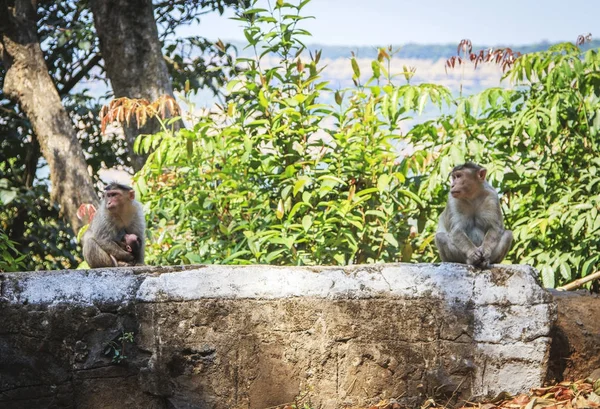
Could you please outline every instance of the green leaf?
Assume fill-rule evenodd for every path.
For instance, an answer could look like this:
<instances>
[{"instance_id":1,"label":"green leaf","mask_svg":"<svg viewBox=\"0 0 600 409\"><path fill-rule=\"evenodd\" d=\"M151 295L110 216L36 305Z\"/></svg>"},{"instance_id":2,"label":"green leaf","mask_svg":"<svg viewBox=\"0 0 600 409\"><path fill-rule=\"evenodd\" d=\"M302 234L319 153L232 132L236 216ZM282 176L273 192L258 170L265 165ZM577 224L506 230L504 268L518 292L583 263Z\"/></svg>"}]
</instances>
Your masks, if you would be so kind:
<instances>
[{"instance_id":1,"label":"green leaf","mask_svg":"<svg viewBox=\"0 0 600 409\"><path fill-rule=\"evenodd\" d=\"M389 233L385 233L383 236L383 239L389 244L395 247L398 247L398 242L393 235Z\"/></svg>"},{"instance_id":2,"label":"green leaf","mask_svg":"<svg viewBox=\"0 0 600 409\"><path fill-rule=\"evenodd\" d=\"M581 276L584 277L588 275L592 272L592 269L595 265L597 258L598 257L592 257L584 262L581 272Z\"/></svg>"},{"instance_id":3,"label":"green leaf","mask_svg":"<svg viewBox=\"0 0 600 409\"><path fill-rule=\"evenodd\" d=\"M583 218L578 219L573 226L571 234L572 239L573 238L575 238L585 223L585 219Z\"/></svg>"},{"instance_id":4,"label":"green leaf","mask_svg":"<svg viewBox=\"0 0 600 409\"><path fill-rule=\"evenodd\" d=\"M309 180L308 178L302 177L295 182L295 183L293 187L293 196L296 196L298 192L303 191L305 185Z\"/></svg>"},{"instance_id":5,"label":"green leaf","mask_svg":"<svg viewBox=\"0 0 600 409\"><path fill-rule=\"evenodd\" d=\"M386 174L381 174L378 179L377 184L377 189L381 192L382 192L387 189L392 178L390 175Z\"/></svg>"},{"instance_id":6,"label":"green leaf","mask_svg":"<svg viewBox=\"0 0 600 409\"><path fill-rule=\"evenodd\" d=\"M342 180L339 178L332 175L323 175L316 179L319 181L326 181L333 182L337 184L346 185L346 183Z\"/></svg>"},{"instance_id":7,"label":"green leaf","mask_svg":"<svg viewBox=\"0 0 600 409\"><path fill-rule=\"evenodd\" d=\"M311 216L307 215L305 215L302 220L302 224L303 228L307 233L313 223L313 219Z\"/></svg>"},{"instance_id":8,"label":"green leaf","mask_svg":"<svg viewBox=\"0 0 600 409\"><path fill-rule=\"evenodd\" d=\"M284 206L282 198L281 200L280 198L276 209L276 217L281 220L283 218L284 214Z\"/></svg>"},{"instance_id":9,"label":"green leaf","mask_svg":"<svg viewBox=\"0 0 600 409\"><path fill-rule=\"evenodd\" d=\"M545 288L554 288L555 286L555 278L553 269L549 266L545 265L541 267L541 271L542 282Z\"/></svg>"},{"instance_id":10,"label":"green leaf","mask_svg":"<svg viewBox=\"0 0 600 409\"><path fill-rule=\"evenodd\" d=\"M379 62L374 60L371 64L372 65L373 77L377 79L381 76L380 65L380 63Z\"/></svg>"},{"instance_id":11,"label":"green leaf","mask_svg":"<svg viewBox=\"0 0 600 409\"><path fill-rule=\"evenodd\" d=\"M265 96L265 89L263 88L261 88L258 95L259 103L262 107L267 108L268 106L268 102Z\"/></svg>"},{"instance_id":12,"label":"green leaf","mask_svg":"<svg viewBox=\"0 0 600 409\"><path fill-rule=\"evenodd\" d=\"M11 202L15 199L17 195L17 191L15 190L0 190L0 202L5 205L9 204Z\"/></svg>"},{"instance_id":13,"label":"green leaf","mask_svg":"<svg viewBox=\"0 0 600 409\"><path fill-rule=\"evenodd\" d=\"M356 58L352 57L354 58L351 58L351 64L354 75L354 78L358 79L360 76L360 71Z\"/></svg>"},{"instance_id":14,"label":"green leaf","mask_svg":"<svg viewBox=\"0 0 600 409\"><path fill-rule=\"evenodd\" d=\"M271 263L276 260L279 259L282 254L288 250L284 249L281 249L273 252L269 252L265 257L265 262L270 263Z\"/></svg>"}]
</instances>

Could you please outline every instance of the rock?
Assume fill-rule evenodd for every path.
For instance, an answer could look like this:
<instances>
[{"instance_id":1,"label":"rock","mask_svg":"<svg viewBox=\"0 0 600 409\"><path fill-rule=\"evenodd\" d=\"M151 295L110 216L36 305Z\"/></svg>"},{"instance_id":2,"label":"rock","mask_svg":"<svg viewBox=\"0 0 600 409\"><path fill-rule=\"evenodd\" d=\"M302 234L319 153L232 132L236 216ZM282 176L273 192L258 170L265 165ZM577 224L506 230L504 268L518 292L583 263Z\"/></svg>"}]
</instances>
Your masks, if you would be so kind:
<instances>
[{"instance_id":1,"label":"rock","mask_svg":"<svg viewBox=\"0 0 600 409\"><path fill-rule=\"evenodd\" d=\"M547 371L551 331L555 310L550 296L537 282L531 267L502 265L483 272L458 264L382 264L335 268L251 266L196 266L165 268L148 267L0 274L0 388L0 408L27 407L78 408L126 407L131 408L258 408L307 402L316 407L366 407L383 399L397 398L397 405L417 405L429 397L452 399L494 396L502 391L517 393L542 384ZM134 333L134 343L123 341L129 333ZM121 363L112 362L117 354Z\"/></svg>"}]
</instances>

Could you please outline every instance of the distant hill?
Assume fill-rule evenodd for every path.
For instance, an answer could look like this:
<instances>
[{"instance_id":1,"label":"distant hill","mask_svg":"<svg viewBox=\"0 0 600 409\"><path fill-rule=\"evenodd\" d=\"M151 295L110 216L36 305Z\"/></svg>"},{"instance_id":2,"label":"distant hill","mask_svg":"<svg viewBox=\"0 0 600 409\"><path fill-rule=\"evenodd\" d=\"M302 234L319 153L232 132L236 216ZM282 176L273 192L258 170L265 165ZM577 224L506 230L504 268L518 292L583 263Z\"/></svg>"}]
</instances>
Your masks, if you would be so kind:
<instances>
[{"instance_id":1,"label":"distant hill","mask_svg":"<svg viewBox=\"0 0 600 409\"><path fill-rule=\"evenodd\" d=\"M458 44L407 44L400 46L393 46L394 50L400 48L400 52L395 55L391 62L390 73L397 74L402 72L405 66L416 70L410 84L432 83L447 86L454 95L471 95L491 87L513 87L507 80L502 81L503 73L501 67L493 64L480 64L476 70L471 62L454 69L447 69L445 61L456 54ZM371 62L377 55L376 46L336 46L306 43L309 51L322 50L321 66L325 68L320 75L322 79L328 81L330 89L344 89L352 86L353 71L349 60L353 51L356 56L361 73L361 82L364 84L372 74ZM536 44L507 47L524 54L544 50L557 43L542 42ZM231 41L231 44L235 46L240 57L254 57L253 49L244 49L247 43ZM205 107L215 102L215 97L208 91L202 91L197 98ZM264 67L277 65L280 59L275 56L266 56ZM429 106L418 121L437 115L437 110ZM583 49L600 48L600 40L595 40L582 46ZM473 52L490 48L489 46L479 46L474 43ZM333 95L323 95L323 102L332 103ZM404 82L403 76L396 76L395 81L398 85ZM503 48L501 45L492 48Z\"/></svg>"},{"instance_id":2,"label":"distant hill","mask_svg":"<svg viewBox=\"0 0 600 409\"><path fill-rule=\"evenodd\" d=\"M458 44L420 44L411 43L403 45L393 45L394 50L400 48L398 57L404 59L424 59L431 60L446 59L456 54ZM312 51L317 50L322 50L322 56L329 59L348 58L353 51L360 58L375 58L377 46L337 46L307 43L307 48ZM492 48L510 48L523 54L545 50L557 43L543 42L529 45L500 45L492 46L473 44L473 51L478 50ZM246 43L236 42L230 42L237 47L240 55L248 56L252 55L251 50L244 50ZM583 49L596 48L600 48L600 40L595 40L582 46Z\"/></svg>"}]
</instances>

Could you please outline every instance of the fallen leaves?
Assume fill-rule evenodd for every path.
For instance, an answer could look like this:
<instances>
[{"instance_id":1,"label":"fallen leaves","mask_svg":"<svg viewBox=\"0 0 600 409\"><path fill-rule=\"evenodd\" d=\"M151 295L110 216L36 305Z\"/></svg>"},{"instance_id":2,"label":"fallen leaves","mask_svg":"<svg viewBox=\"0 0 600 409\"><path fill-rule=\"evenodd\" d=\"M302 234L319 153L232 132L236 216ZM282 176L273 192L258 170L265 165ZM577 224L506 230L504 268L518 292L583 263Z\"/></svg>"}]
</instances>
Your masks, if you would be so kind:
<instances>
[{"instance_id":1,"label":"fallen leaves","mask_svg":"<svg viewBox=\"0 0 600 409\"><path fill-rule=\"evenodd\" d=\"M428 399L421 405L421 409L444 409L453 407L459 409L567 409L600 408L600 379L587 379L574 382L562 382L556 385L540 388L531 389L529 394L519 394L515 396L503 392L495 398L485 402L474 403L470 402L463 404L463 406L442 404L437 403L434 399ZM380 401L377 405L369 406L368 409L407 409L407 406L399 404L396 399Z\"/></svg>"}]
</instances>

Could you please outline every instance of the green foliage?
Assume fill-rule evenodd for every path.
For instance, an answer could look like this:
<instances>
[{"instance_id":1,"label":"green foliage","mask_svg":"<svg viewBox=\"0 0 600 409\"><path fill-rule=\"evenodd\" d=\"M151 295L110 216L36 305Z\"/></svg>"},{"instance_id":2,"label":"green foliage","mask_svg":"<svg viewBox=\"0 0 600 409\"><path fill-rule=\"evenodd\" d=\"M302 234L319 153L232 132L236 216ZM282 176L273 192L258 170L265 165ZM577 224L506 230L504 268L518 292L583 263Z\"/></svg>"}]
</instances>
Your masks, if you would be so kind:
<instances>
[{"instance_id":1,"label":"green foliage","mask_svg":"<svg viewBox=\"0 0 600 409\"><path fill-rule=\"evenodd\" d=\"M0 270L13 271L25 271L45 269L70 268L76 267L79 262L78 253L73 251L77 246L73 238L73 231L60 219L58 207L50 200L46 185L41 184L30 187L26 187L24 167L20 167L19 158L9 158L4 162L0 160L0 232L7 236L7 241L0 240L3 244L10 242L10 246L0 244L0 253L4 248L10 256L4 254L3 259L9 264L13 263L12 258L19 262L11 267L3 266L0 261Z\"/></svg>"},{"instance_id":2,"label":"green foliage","mask_svg":"<svg viewBox=\"0 0 600 409\"><path fill-rule=\"evenodd\" d=\"M9 272L22 270L24 266L23 261L24 257L16 248L17 243L11 240L4 230L4 226L0 226L0 272ZM0 205L7 205L14 200L17 195L15 189L10 187L7 179L0 179Z\"/></svg>"},{"instance_id":3,"label":"green foliage","mask_svg":"<svg viewBox=\"0 0 600 409\"><path fill-rule=\"evenodd\" d=\"M134 344L134 332L127 332L123 331L121 334L107 344L104 351L104 355L111 356L112 362L117 364L121 363L127 359L126 350L126 343Z\"/></svg>"},{"instance_id":4,"label":"green foliage","mask_svg":"<svg viewBox=\"0 0 600 409\"><path fill-rule=\"evenodd\" d=\"M373 75L365 85L359 83L360 72L356 60L352 59L356 88L333 92L321 78L320 51L307 53L299 37L309 34L296 26L303 18L299 13L306 2L295 5L277 2L273 10L248 9L240 20L246 23L245 35L257 58L238 59L238 64L246 67L242 74L228 84L228 103L220 111L199 119L192 129L180 131L175 135L165 132L140 139L139 146L144 150L155 148L137 179L137 187L147 208L154 239L150 243L148 261L158 264L206 262L236 264L260 263L301 265L365 263L410 260L412 251L409 219L423 203L410 189L409 160L398 158L399 125L413 112L422 110L427 100L439 105L450 100L448 89L432 85L395 85L386 68L390 55L382 50L372 66Z\"/></svg>"},{"instance_id":5,"label":"green foliage","mask_svg":"<svg viewBox=\"0 0 600 409\"><path fill-rule=\"evenodd\" d=\"M32 128L23 111L2 92L6 68L0 62L0 170L0 178L7 181L9 189L5 190L0 185L0 195L9 194L15 196L0 209L0 227L18 252L10 254L15 257L21 252L27 256L19 269L29 270L71 268L78 266L81 260L81 251L77 244L72 230L63 220L50 194L50 182L47 176L47 166ZM77 135L92 171L94 182L98 182L98 171L103 168L116 168L127 169L130 153L122 136L112 133L101 135L98 114L101 106L111 94L105 74L100 65L99 43L93 24L93 16L86 2L69 1L59 2L37 1L38 28L37 32L49 72L77 131ZM194 92L207 87L215 92L235 70L224 53L231 48L226 44L213 44L199 37L173 40L175 29L192 21L198 21L199 16L211 11L223 13L226 7L236 7L244 4L236 0L203 0L183 3L161 2L154 7L158 27L174 88L183 89L186 81ZM189 58L194 51L194 58Z\"/></svg>"},{"instance_id":6,"label":"green foliage","mask_svg":"<svg viewBox=\"0 0 600 409\"><path fill-rule=\"evenodd\" d=\"M15 246L17 244L10 239L1 228L0 231L0 272L6 272L21 271L24 269L24 265L23 260L25 256L19 253Z\"/></svg>"},{"instance_id":7,"label":"green foliage","mask_svg":"<svg viewBox=\"0 0 600 409\"><path fill-rule=\"evenodd\" d=\"M514 229L515 241L509 257L512 262L531 264L539 269L545 286L552 287L592 273L599 258L598 251L600 226L598 184L600 180L600 162L598 151L600 144L600 57L597 50L582 52L574 45L566 43L551 48L547 51L523 55L505 76L515 83L514 89L493 88L457 101L456 113L415 127L408 135L418 149L432 149L439 152L439 159L430 163L423 175L429 175L418 192L423 199L435 205L428 212L426 218L433 220L444 200L438 188L453 165L468 159L488 165L492 182L502 193L502 204L508 227Z\"/></svg>"},{"instance_id":8,"label":"green foliage","mask_svg":"<svg viewBox=\"0 0 600 409\"><path fill-rule=\"evenodd\" d=\"M411 69L405 69L406 84L396 85L387 65L392 50L380 49L369 80L363 85L364 69L352 55L353 88L333 92L320 78L320 52L308 52L299 38L309 34L297 26L304 1L297 6L277 1L274 10L248 9L239 19L246 24L246 40L255 57L237 59L245 70L227 85L230 93L222 109L200 118L192 129L149 136L139 142L143 149L156 148L137 180L155 234L148 259L156 263L197 263L344 264L389 261L437 261L437 253L432 245L437 219L447 199L447 176L453 166L471 159L488 167L490 182L499 189L507 227L514 231L515 243L507 261L532 264L540 270L544 285L552 287L592 273L598 260L600 160L598 155L600 118L600 58L597 50L583 51L575 45L563 44L520 57L506 75L515 85L511 88L491 88L472 96L452 100L446 88L428 84L410 85ZM447 102L454 106L453 111L414 126L405 136L399 127L413 112L420 112L428 101L442 108Z\"/></svg>"},{"instance_id":9,"label":"green foliage","mask_svg":"<svg viewBox=\"0 0 600 409\"><path fill-rule=\"evenodd\" d=\"M511 88L489 88L475 95L454 100L446 87L409 82L415 71L409 67L398 77L389 72L392 49L381 49L369 68L361 66L353 53L349 61L354 87L332 91L322 77L321 51L308 52L301 39L310 34L300 27L305 0L294 4L275 1L272 10L258 9L255 2L241 12L238 19L245 24L246 50L233 66L224 43L212 44L201 38L171 40L176 25L196 19L203 7L221 12L237 1L208 0L179 7L167 2L157 6L158 21L174 88L193 92L204 86L216 91L227 82L227 95L220 109L203 115L191 128L172 133L168 122L161 133L140 138L137 147L152 154L143 170L136 177L136 186L145 205L153 238L149 241L147 261L154 264L198 263L343 264L400 261L438 261L432 242L438 216L447 201L447 176L452 166L471 159L488 167L490 182L499 190L507 227L514 231L515 241L508 262L531 264L540 270L544 285L553 287L597 271L600 223L600 154L600 57L597 50L564 44L521 56L505 76L514 84ZM21 111L1 94L4 72L0 66L0 186L0 270L73 267L79 263L73 233L61 222L39 168L44 166L36 139ZM72 117L93 170L126 164L128 153L122 141L114 136L100 137L97 120L98 102L87 90L72 91L99 61L97 40L92 29L92 19L85 2L39 3L40 36L51 74ZM438 118L414 125L405 135L403 123L430 103L445 110Z\"/></svg>"}]
</instances>

